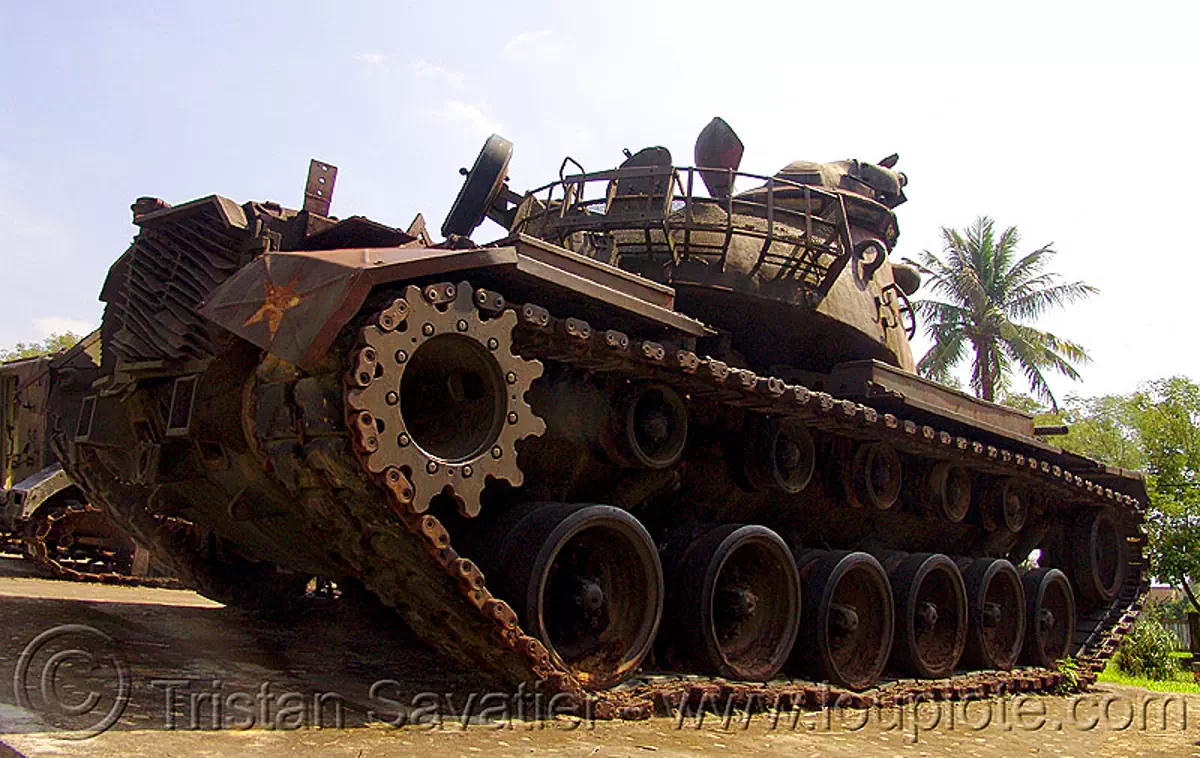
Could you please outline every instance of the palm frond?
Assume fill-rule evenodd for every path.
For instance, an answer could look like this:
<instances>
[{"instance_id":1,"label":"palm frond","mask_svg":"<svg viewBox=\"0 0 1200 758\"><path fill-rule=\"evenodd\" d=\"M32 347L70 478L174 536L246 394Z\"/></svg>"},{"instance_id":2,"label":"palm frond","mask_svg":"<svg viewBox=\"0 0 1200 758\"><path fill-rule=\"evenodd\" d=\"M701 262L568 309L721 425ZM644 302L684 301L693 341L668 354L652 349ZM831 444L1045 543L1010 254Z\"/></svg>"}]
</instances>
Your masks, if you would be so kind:
<instances>
[{"instance_id":1,"label":"palm frond","mask_svg":"<svg viewBox=\"0 0 1200 758\"><path fill-rule=\"evenodd\" d=\"M1080 375L1074 364L1090 363L1090 358L1084 348L1076 343L1061 339L1049 332L1041 331L1025 325L1009 323L1002 337L1004 348L1017 360L1030 383L1031 387L1038 396L1048 401L1057 410L1057 403L1044 374L1044 370L1052 370L1072 380L1079 380Z\"/></svg>"},{"instance_id":2,"label":"palm frond","mask_svg":"<svg viewBox=\"0 0 1200 758\"><path fill-rule=\"evenodd\" d=\"M919 269L926 277L925 288L930 292L962 306L970 306L977 298L978 283L969 271L964 272L952 263L948 264L929 251L922 251L922 262L917 263Z\"/></svg>"},{"instance_id":3,"label":"palm frond","mask_svg":"<svg viewBox=\"0 0 1200 758\"><path fill-rule=\"evenodd\" d=\"M946 382L952 369L962 361L966 353L966 338L961 329L947 328L943 330L933 330L930 336L934 338L934 345L921 359L917 365L917 372L921 375L936 381Z\"/></svg>"},{"instance_id":4,"label":"palm frond","mask_svg":"<svg viewBox=\"0 0 1200 758\"><path fill-rule=\"evenodd\" d=\"M1005 275L1006 281L1006 289L1012 290L1024 284L1032 277L1041 273L1044 267L1056 253L1053 249L1051 243L1028 253L1009 268Z\"/></svg>"},{"instance_id":5,"label":"palm frond","mask_svg":"<svg viewBox=\"0 0 1200 758\"><path fill-rule=\"evenodd\" d=\"M1042 370L1046 363L1045 351L1039 346L1031 344L1019 336L1001 342L1002 348L1021 368L1036 398L1049 403L1054 412L1058 410L1057 401L1051 390Z\"/></svg>"},{"instance_id":6,"label":"palm frond","mask_svg":"<svg viewBox=\"0 0 1200 758\"><path fill-rule=\"evenodd\" d=\"M991 289L996 299L1003 301L1007 288L1007 275L1010 269L1016 246L1020 239L1018 229L1014 226L1006 229L995 243L993 257L993 268L991 282Z\"/></svg>"},{"instance_id":7,"label":"palm frond","mask_svg":"<svg viewBox=\"0 0 1200 758\"><path fill-rule=\"evenodd\" d=\"M1033 290L1025 292L1007 304L1005 309L1010 317L1024 319L1037 319L1048 309L1062 306L1084 299L1089 296L1098 293L1098 289L1081 281L1076 281Z\"/></svg>"},{"instance_id":8,"label":"palm frond","mask_svg":"<svg viewBox=\"0 0 1200 758\"><path fill-rule=\"evenodd\" d=\"M966 324L970 322L970 311L953 304L935 300L913 300L911 304L918 319L923 323L929 324L940 323L947 323Z\"/></svg>"}]
</instances>

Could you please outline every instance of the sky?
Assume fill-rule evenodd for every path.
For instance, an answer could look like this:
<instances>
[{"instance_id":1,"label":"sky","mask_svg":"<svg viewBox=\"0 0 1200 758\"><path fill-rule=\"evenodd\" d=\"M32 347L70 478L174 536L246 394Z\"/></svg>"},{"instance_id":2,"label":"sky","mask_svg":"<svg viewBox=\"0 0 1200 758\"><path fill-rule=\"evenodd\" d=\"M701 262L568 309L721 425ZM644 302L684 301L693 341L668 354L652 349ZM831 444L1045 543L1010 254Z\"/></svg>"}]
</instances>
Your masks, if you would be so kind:
<instances>
[{"instance_id":1,"label":"sky","mask_svg":"<svg viewBox=\"0 0 1200 758\"><path fill-rule=\"evenodd\" d=\"M793 160L877 159L896 151L909 182L894 259L940 248L939 227L964 227L982 213L1021 230L1024 251L1053 242L1059 274L1098 286L1101 294L1041 319L1039 326L1085 345L1093 357L1080 382L1051 379L1056 395L1128 392L1143 380L1181 374L1200 380L1200 350L1193 348L1198 237L1188 225L1200 172L1198 106L1200 4L1190 3L1104 3L735 2L475 3L72 2L0 0L0 330L0 347L98 325L103 306L97 300L106 270L135 235L128 204L143 194L178 203L210 194L300 207L310 157L339 166L332 212L406 226L419 211L437 229L482 141L494 131L515 142L509 182L518 191L552 181L567 154L592 171L617 165L625 148L666 145L678 164L690 164L694 137L715 114L728 120L746 144L742 170L769 175ZM474 237L483 242L503 233L491 223Z\"/></svg>"}]
</instances>

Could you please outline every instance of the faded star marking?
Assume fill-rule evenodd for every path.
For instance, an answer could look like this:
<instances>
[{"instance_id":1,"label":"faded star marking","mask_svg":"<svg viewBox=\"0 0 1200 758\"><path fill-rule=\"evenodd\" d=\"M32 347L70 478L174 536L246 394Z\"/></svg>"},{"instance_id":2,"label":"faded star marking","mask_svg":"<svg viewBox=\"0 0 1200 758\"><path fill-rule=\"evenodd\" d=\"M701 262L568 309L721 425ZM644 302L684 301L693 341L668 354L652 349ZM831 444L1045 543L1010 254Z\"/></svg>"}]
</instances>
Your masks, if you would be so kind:
<instances>
[{"instance_id":1,"label":"faded star marking","mask_svg":"<svg viewBox=\"0 0 1200 758\"><path fill-rule=\"evenodd\" d=\"M264 301L257 311L244 322L243 326L247 327L265 320L272 340L274 338L286 311L300 304L302 299L296 292L298 279L294 278L285 285L276 285L268 280L264 281Z\"/></svg>"}]
</instances>

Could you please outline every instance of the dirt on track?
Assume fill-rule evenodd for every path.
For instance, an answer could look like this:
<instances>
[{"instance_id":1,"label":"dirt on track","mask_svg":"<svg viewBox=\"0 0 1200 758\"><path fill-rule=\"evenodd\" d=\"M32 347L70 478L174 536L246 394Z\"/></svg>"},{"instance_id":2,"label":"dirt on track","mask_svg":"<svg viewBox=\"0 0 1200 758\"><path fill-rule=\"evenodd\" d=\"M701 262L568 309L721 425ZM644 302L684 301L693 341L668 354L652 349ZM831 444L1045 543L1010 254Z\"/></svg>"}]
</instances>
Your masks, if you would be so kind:
<instances>
[{"instance_id":1,"label":"dirt on track","mask_svg":"<svg viewBox=\"0 0 1200 758\"><path fill-rule=\"evenodd\" d=\"M594 756L750 755L765 752L801 756L1088 756L1200 756L1200 697L1167 696L1133 688L1099 687L1080 697L1017 696L970 703L933 703L865 711L836 710L789 713L676 714L637 722L604 722L561 711L556 720L535 722L512 693L488 692L470 669L448 664L400 630L386 613L360 606L314 602L293 618L268 623L179 590L75 584L32 577L22 562L0 558L0 755L142 756L293 755L370 756L398 754L524 756L543 754ZM79 741L118 701L123 692L129 698L110 729ZM97 705L82 715L63 712L83 703L92 692ZM30 643L49 630L58 630L30 654ZM42 687L50 670L51 688Z\"/></svg>"}]
</instances>

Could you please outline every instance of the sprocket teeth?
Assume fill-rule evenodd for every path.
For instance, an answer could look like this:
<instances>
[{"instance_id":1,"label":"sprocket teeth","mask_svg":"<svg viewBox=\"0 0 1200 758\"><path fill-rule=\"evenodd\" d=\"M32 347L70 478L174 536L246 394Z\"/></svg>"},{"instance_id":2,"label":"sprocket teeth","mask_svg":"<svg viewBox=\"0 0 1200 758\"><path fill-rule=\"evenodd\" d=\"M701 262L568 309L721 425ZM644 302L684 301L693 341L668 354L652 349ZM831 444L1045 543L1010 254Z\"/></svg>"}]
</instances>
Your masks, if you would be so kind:
<instances>
[{"instance_id":1,"label":"sprocket teeth","mask_svg":"<svg viewBox=\"0 0 1200 758\"><path fill-rule=\"evenodd\" d=\"M545 424L524 399L532 383L543 374L542 363L512 354L513 332L519 320L513 310L495 310L504 300L464 283L406 287L404 292L360 331L362 346L355 352L346 379L347 421L366 469L377 476L394 469L402 473L411 497L404 507L413 512L423 512L436 495L452 496L462 516L478 516L481 495L489 480L504 480L517 487L525 481L516 459L516 441L545 433ZM464 394L478 393L474 401L491 394L493 405L479 418L464 418L458 433L444 425L432 433L415 420L424 408L410 409L410 418L405 419L404 379L425 370L424 387L446 404L448 414ZM443 342L424 362L416 360L420 352L439 340ZM424 394L407 403L430 402ZM458 386L469 379L472 387ZM460 341L448 347L450 339Z\"/></svg>"}]
</instances>

